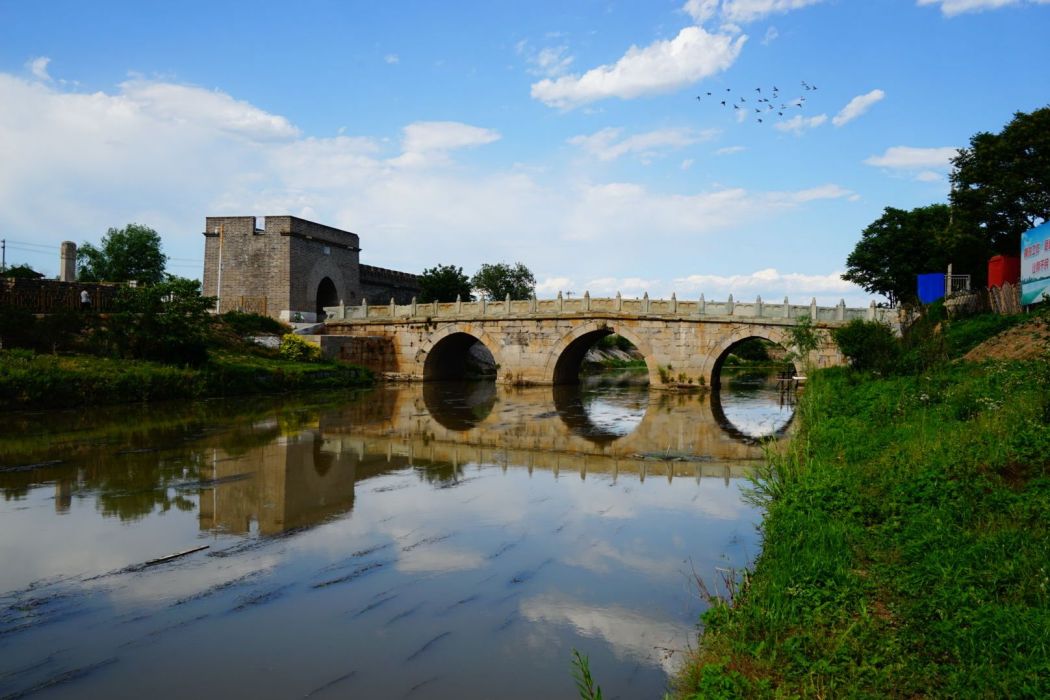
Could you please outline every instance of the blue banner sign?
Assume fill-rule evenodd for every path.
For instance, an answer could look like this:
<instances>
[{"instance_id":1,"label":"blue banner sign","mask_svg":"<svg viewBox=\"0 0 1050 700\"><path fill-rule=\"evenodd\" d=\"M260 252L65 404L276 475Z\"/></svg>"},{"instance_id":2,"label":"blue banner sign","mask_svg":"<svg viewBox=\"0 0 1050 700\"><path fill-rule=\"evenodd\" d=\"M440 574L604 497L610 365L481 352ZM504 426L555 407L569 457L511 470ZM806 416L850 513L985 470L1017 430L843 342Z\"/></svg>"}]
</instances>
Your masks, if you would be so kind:
<instances>
[{"instance_id":1,"label":"blue banner sign","mask_svg":"<svg viewBox=\"0 0 1050 700\"><path fill-rule=\"evenodd\" d=\"M1050 297L1050 221L1021 234L1021 305L1027 305L1037 303Z\"/></svg>"}]
</instances>

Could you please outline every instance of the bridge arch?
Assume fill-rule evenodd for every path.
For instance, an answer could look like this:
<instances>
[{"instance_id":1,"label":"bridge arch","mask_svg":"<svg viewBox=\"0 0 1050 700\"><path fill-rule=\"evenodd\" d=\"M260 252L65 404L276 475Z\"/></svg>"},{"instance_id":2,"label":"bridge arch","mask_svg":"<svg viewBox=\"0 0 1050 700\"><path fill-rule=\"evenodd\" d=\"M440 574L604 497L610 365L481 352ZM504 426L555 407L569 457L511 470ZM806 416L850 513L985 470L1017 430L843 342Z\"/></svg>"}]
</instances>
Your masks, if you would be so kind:
<instances>
[{"instance_id":1,"label":"bridge arch","mask_svg":"<svg viewBox=\"0 0 1050 700\"><path fill-rule=\"evenodd\" d=\"M500 364L499 344L485 332L476 330L469 324L453 324L443 326L426 338L417 352L415 359L422 367L422 377L423 381L462 379L466 376L468 354L472 346L480 342L493 358L498 376Z\"/></svg>"},{"instance_id":2,"label":"bridge arch","mask_svg":"<svg viewBox=\"0 0 1050 700\"><path fill-rule=\"evenodd\" d=\"M790 348L791 344L790 335L788 329L778 326L743 326L722 337L714 349L708 354L704 364L704 372L708 380L708 385L715 389L719 385L721 369L726 359L734 348L747 340L758 339L774 343L786 349Z\"/></svg>"},{"instance_id":3,"label":"bridge arch","mask_svg":"<svg viewBox=\"0 0 1050 700\"><path fill-rule=\"evenodd\" d=\"M659 377L650 344L628 328L620 326L614 326L603 320L590 320L576 326L559 340L550 351L543 371L543 382L549 384L578 384L580 366L588 350L601 338L615 333L625 338L633 344L643 356L645 360L651 385L659 384Z\"/></svg>"}]
</instances>

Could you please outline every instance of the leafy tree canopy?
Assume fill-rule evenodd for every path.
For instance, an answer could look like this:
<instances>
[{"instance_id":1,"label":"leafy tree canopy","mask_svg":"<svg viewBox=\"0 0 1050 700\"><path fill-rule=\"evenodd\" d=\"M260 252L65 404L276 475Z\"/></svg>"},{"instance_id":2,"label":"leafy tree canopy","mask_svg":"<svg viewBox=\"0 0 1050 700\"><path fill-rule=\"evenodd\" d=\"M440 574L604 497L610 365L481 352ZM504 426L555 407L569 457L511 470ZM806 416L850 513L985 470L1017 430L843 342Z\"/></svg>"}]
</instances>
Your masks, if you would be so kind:
<instances>
[{"instance_id":1,"label":"leafy tree canopy","mask_svg":"<svg viewBox=\"0 0 1050 700\"><path fill-rule=\"evenodd\" d=\"M509 294L512 299L528 299L534 294L536 282L534 275L524 264L517 262L512 266L506 263L490 264L483 264L471 280L472 287L492 300L503 300Z\"/></svg>"},{"instance_id":2,"label":"leafy tree canopy","mask_svg":"<svg viewBox=\"0 0 1050 700\"><path fill-rule=\"evenodd\" d=\"M44 277L44 275L36 271L27 264L20 264L18 265L10 266L4 269L0 277L13 278L27 278L38 279Z\"/></svg>"},{"instance_id":3,"label":"leafy tree canopy","mask_svg":"<svg viewBox=\"0 0 1050 700\"><path fill-rule=\"evenodd\" d=\"M200 281L170 276L165 281L152 285L134 288L126 287L120 289L109 321L108 339L113 350L120 357L147 359L179 365L198 365L207 360L207 340L211 325L210 309L214 308L215 298L201 296Z\"/></svg>"},{"instance_id":4,"label":"leafy tree canopy","mask_svg":"<svg viewBox=\"0 0 1050 700\"><path fill-rule=\"evenodd\" d=\"M470 278L464 274L461 267L439 264L432 268L424 269L418 280L421 288L419 301L424 302L455 302L458 295L463 301L473 301L473 296Z\"/></svg>"},{"instance_id":5,"label":"leafy tree canopy","mask_svg":"<svg viewBox=\"0 0 1050 700\"><path fill-rule=\"evenodd\" d=\"M999 134L981 132L971 138L969 148L962 149L953 161L951 201L957 224L971 236L987 240L994 251L1017 255L1021 233L1050 218L1050 107L1044 107L1029 114L1018 112Z\"/></svg>"},{"instance_id":6,"label":"leafy tree canopy","mask_svg":"<svg viewBox=\"0 0 1050 700\"><path fill-rule=\"evenodd\" d=\"M912 300L916 295L916 275L922 273L944 271L960 244L949 232L951 219L950 208L942 203L908 211L887 207L879 218L864 229L861 239L847 258L847 270L842 279L858 284L869 292L884 295L893 303Z\"/></svg>"},{"instance_id":7,"label":"leafy tree canopy","mask_svg":"<svg viewBox=\"0 0 1050 700\"><path fill-rule=\"evenodd\" d=\"M161 241L157 232L148 227L132 223L121 229L110 228L102 238L100 246L96 247L89 243L82 244L77 251L78 277L81 281L98 282L125 282L134 280L144 284L157 284L164 280L167 257L161 250Z\"/></svg>"}]
</instances>

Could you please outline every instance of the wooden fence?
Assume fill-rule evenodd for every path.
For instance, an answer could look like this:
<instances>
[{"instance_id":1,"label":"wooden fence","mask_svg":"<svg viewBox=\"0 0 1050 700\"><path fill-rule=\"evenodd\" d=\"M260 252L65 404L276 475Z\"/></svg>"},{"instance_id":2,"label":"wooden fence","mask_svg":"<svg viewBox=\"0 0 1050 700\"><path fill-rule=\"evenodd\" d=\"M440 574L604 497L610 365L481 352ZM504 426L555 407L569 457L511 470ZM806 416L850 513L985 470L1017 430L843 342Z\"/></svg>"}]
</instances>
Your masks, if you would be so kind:
<instances>
[{"instance_id":1,"label":"wooden fence","mask_svg":"<svg viewBox=\"0 0 1050 700\"><path fill-rule=\"evenodd\" d=\"M62 311L73 311L81 309L81 292L86 290L90 298L91 311L105 312L110 310L118 289L116 285L68 282L53 280L18 278L0 278L0 307L14 308L38 314L56 313Z\"/></svg>"}]
</instances>

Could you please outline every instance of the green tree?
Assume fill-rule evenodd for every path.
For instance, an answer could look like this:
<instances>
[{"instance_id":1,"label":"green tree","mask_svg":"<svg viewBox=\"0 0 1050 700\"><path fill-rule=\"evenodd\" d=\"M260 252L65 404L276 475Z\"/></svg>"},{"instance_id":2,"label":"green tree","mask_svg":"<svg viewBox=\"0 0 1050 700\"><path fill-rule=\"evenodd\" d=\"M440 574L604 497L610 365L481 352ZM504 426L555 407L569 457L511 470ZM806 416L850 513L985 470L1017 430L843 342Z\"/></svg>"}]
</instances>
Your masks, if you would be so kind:
<instances>
[{"instance_id":1,"label":"green tree","mask_svg":"<svg viewBox=\"0 0 1050 700\"><path fill-rule=\"evenodd\" d=\"M211 324L210 310L214 305L214 298L201 296L200 281L170 276L166 281L154 285L120 289L108 322L107 334L112 350L121 357L153 360L172 364L199 365L207 360L207 339Z\"/></svg>"},{"instance_id":2,"label":"green tree","mask_svg":"<svg viewBox=\"0 0 1050 700\"><path fill-rule=\"evenodd\" d=\"M0 275L0 277L13 278L27 278L38 279L44 277L44 275L36 271L27 264L21 264L7 267Z\"/></svg>"},{"instance_id":3,"label":"green tree","mask_svg":"<svg viewBox=\"0 0 1050 700\"><path fill-rule=\"evenodd\" d=\"M421 288L419 302L454 302L458 296L464 301L473 301L473 296L470 278L464 274L461 267L439 264L432 268L424 269L418 280Z\"/></svg>"},{"instance_id":4,"label":"green tree","mask_svg":"<svg viewBox=\"0 0 1050 700\"><path fill-rule=\"evenodd\" d=\"M1021 233L1050 218L1050 107L1044 107L1029 114L1018 112L999 134L981 132L971 137L969 148L961 149L953 162L951 202L957 226L970 237L986 242L993 251L1018 255Z\"/></svg>"},{"instance_id":5,"label":"green tree","mask_svg":"<svg viewBox=\"0 0 1050 700\"><path fill-rule=\"evenodd\" d=\"M864 229L861 239L847 258L847 270L841 278L859 285L869 292L884 295L893 303L912 300L916 295L916 274L943 271L953 259L953 254L967 249L966 241L950 231L951 215L949 207L941 203L908 211L887 207L882 216ZM973 254L967 251L967 258Z\"/></svg>"},{"instance_id":6,"label":"green tree","mask_svg":"<svg viewBox=\"0 0 1050 700\"><path fill-rule=\"evenodd\" d=\"M100 246L96 247L89 243L82 244L77 250L78 276L81 281L98 282L102 281L117 282L137 281L144 284L158 284L164 279L167 257L161 250L161 241L157 232L148 227L132 223L121 229L110 228L102 238Z\"/></svg>"},{"instance_id":7,"label":"green tree","mask_svg":"<svg viewBox=\"0 0 1050 700\"><path fill-rule=\"evenodd\" d=\"M472 287L491 300L503 300L509 294L512 299L528 299L534 294L536 282L534 275L524 264L517 262L512 266L506 263L490 264L483 264L471 280Z\"/></svg>"}]
</instances>

